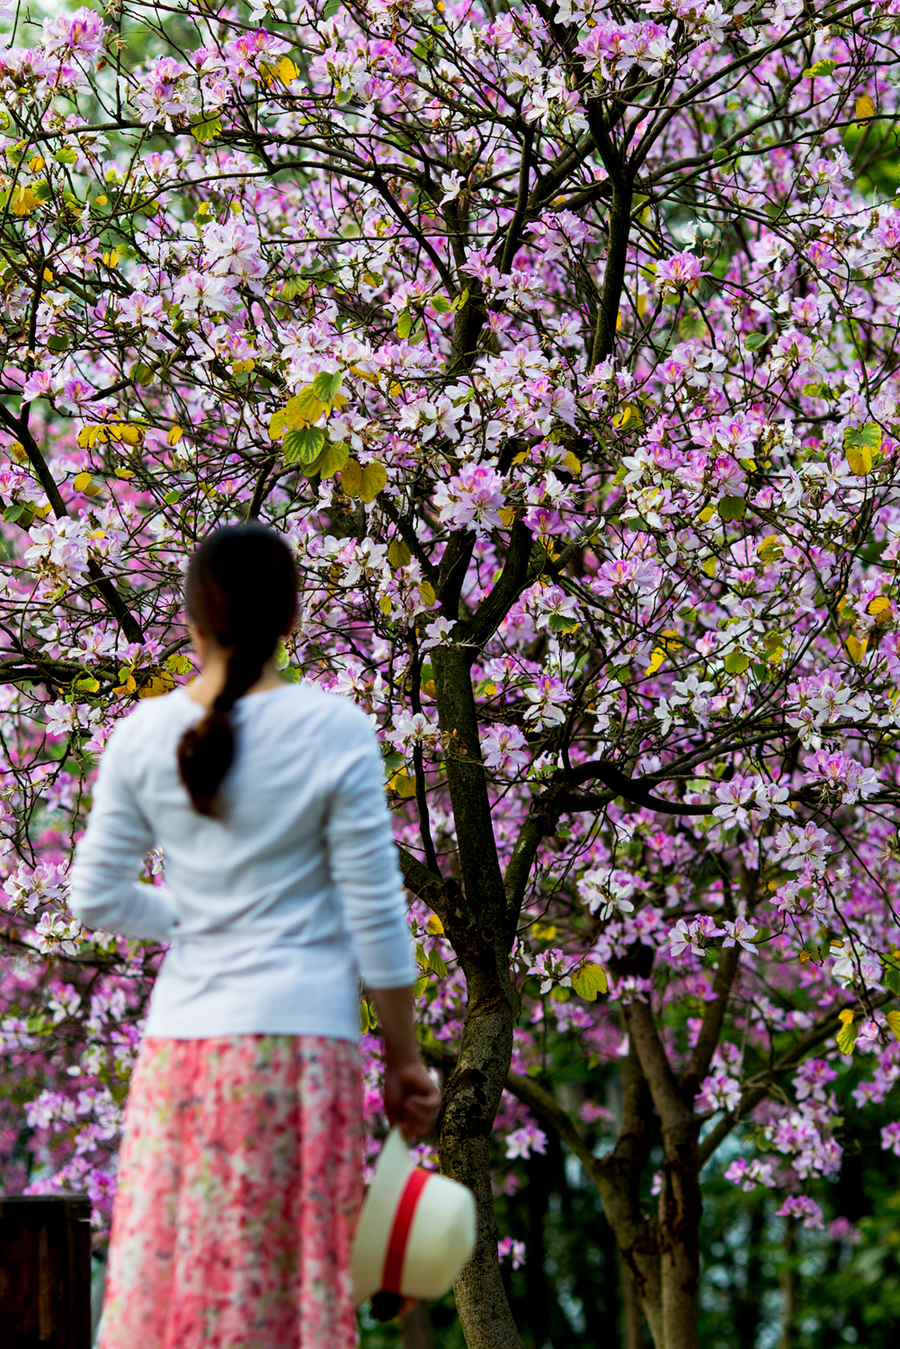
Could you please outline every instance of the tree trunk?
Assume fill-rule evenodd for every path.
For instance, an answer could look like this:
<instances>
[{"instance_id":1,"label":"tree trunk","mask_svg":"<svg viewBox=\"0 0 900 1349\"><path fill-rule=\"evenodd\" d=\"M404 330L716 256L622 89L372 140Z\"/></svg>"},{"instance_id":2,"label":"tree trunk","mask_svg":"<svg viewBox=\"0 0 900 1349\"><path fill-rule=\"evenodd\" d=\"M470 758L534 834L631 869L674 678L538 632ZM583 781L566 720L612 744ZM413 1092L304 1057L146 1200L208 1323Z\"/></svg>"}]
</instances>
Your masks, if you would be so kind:
<instances>
[{"instance_id":1,"label":"tree trunk","mask_svg":"<svg viewBox=\"0 0 900 1349\"><path fill-rule=\"evenodd\" d=\"M477 1203L477 1239L475 1253L455 1284L457 1309L469 1349L521 1349L521 1342L505 1293L498 1259L489 1152L493 1123L510 1066L516 1007L509 969L509 936L505 890L497 852L478 734L477 716L466 654L461 648L435 648L432 659L449 794L453 808L463 885L446 908L443 926L465 973L468 1000L461 1046L455 1069L445 1088L439 1123L439 1152L442 1172L470 1186Z\"/></svg>"},{"instance_id":2,"label":"tree trunk","mask_svg":"<svg viewBox=\"0 0 900 1349\"><path fill-rule=\"evenodd\" d=\"M623 1313L623 1349L646 1349L645 1321L633 1276L621 1258L619 1262Z\"/></svg>"},{"instance_id":3,"label":"tree trunk","mask_svg":"<svg viewBox=\"0 0 900 1349\"><path fill-rule=\"evenodd\" d=\"M695 1130L690 1124L679 1138L667 1137L659 1211L660 1271L664 1349L699 1349L698 1319L699 1249L699 1227L702 1208Z\"/></svg>"}]
</instances>

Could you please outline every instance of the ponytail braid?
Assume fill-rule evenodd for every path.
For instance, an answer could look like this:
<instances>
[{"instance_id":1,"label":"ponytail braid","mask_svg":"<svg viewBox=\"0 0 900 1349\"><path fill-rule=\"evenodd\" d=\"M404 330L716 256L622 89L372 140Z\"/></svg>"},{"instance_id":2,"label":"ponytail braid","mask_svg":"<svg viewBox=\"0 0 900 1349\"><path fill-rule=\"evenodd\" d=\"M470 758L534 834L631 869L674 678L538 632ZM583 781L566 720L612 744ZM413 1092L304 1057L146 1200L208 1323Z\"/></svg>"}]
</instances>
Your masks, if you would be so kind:
<instances>
[{"instance_id":1,"label":"ponytail braid","mask_svg":"<svg viewBox=\"0 0 900 1349\"><path fill-rule=\"evenodd\" d=\"M195 808L200 814L210 817L219 815L216 798L220 786L233 760L235 748L234 731L230 714L234 704L259 679L265 658L234 651L229 658L225 685L207 714L183 735L178 747L178 759L180 774L191 796Z\"/></svg>"},{"instance_id":2,"label":"ponytail braid","mask_svg":"<svg viewBox=\"0 0 900 1349\"><path fill-rule=\"evenodd\" d=\"M279 638L288 630L296 608L296 575L293 557L285 544L270 531L255 523L221 529L206 538L193 556L188 572L185 597L188 614L199 629L212 635L229 652L225 684L209 711L181 737L178 748L179 773L199 814L209 817L221 817L218 790L233 760L236 747L231 715L234 704L256 683Z\"/></svg>"}]
</instances>

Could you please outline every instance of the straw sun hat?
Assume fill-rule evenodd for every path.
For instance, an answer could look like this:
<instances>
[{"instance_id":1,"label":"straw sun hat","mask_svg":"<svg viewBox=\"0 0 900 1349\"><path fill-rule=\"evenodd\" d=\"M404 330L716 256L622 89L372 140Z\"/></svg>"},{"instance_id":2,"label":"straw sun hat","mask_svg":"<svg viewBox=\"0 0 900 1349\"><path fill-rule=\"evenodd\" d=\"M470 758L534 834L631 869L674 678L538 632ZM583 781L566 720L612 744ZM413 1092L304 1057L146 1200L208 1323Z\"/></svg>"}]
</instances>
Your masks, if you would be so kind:
<instances>
[{"instance_id":1,"label":"straw sun hat","mask_svg":"<svg viewBox=\"0 0 900 1349\"><path fill-rule=\"evenodd\" d=\"M395 1309L405 1299L434 1299L444 1296L475 1248L475 1202L471 1190L447 1177L414 1166L400 1129L393 1129L383 1145L369 1192L363 1205L353 1245L351 1263L355 1299L358 1305L378 1294L394 1295Z\"/></svg>"}]
</instances>

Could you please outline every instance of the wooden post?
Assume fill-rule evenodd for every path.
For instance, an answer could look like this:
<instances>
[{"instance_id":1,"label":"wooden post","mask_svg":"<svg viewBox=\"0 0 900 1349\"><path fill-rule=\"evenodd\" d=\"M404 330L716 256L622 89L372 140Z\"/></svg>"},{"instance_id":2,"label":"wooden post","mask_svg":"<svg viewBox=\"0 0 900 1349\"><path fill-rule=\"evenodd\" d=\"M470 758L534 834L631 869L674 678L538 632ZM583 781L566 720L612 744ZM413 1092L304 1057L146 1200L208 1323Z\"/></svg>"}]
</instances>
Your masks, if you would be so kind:
<instances>
[{"instance_id":1,"label":"wooden post","mask_svg":"<svg viewBox=\"0 0 900 1349\"><path fill-rule=\"evenodd\" d=\"M91 1281L91 1201L84 1195L0 1196L0 1339L5 1349L91 1349L90 1285Z\"/></svg>"}]
</instances>

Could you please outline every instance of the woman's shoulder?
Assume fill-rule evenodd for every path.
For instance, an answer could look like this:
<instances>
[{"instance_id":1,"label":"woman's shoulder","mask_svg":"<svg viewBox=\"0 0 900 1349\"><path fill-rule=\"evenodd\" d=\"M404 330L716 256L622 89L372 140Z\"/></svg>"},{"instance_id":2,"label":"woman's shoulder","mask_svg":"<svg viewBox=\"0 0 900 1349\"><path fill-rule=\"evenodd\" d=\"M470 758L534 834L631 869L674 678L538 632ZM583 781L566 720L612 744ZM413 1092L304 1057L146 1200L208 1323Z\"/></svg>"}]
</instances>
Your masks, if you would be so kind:
<instances>
[{"instance_id":1,"label":"woman's shoulder","mask_svg":"<svg viewBox=\"0 0 900 1349\"><path fill-rule=\"evenodd\" d=\"M142 699L115 721L108 744L115 742L117 747L134 744L141 739L160 732L164 726L177 724L185 727L203 713L203 708L188 696L184 687L180 686L166 694Z\"/></svg>"},{"instance_id":2,"label":"woman's shoulder","mask_svg":"<svg viewBox=\"0 0 900 1349\"><path fill-rule=\"evenodd\" d=\"M272 717L283 722L294 721L316 727L324 733L374 738L374 730L367 714L360 706L344 695L328 692L312 681L302 680L292 684L286 683L275 689L249 695L241 701L249 715L257 708L261 715Z\"/></svg>"}]
</instances>

